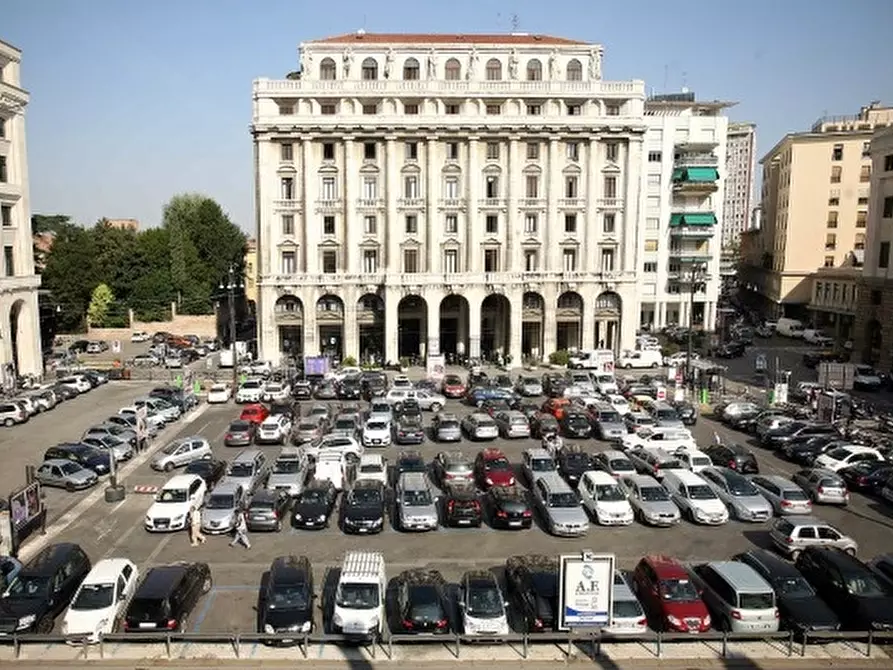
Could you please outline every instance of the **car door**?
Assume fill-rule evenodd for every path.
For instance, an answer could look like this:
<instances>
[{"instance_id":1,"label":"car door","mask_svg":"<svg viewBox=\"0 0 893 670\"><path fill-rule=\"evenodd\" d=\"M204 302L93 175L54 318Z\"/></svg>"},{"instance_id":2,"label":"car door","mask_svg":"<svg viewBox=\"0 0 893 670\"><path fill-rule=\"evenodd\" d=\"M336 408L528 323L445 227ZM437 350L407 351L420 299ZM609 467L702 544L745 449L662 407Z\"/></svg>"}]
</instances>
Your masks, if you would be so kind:
<instances>
[{"instance_id":1,"label":"car door","mask_svg":"<svg viewBox=\"0 0 893 670\"><path fill-rule=\"evenodd\" d=\"M585 472L581 480L578 489L581 500L585 508L587 508L594 513L596 507L595 490L590 477Z\"/></svg>"},{"instance_id":2,"label":"car door","mask_svg":"<svg viewBox=\"0 0 893 670\"><path fill-rule=\"evenodd\" d=\"M816 528L817 539L816 542L823 546L836 546L840 544L843 536L835 530L827 526L820 526Z\"/></svg>"}]
</instances>

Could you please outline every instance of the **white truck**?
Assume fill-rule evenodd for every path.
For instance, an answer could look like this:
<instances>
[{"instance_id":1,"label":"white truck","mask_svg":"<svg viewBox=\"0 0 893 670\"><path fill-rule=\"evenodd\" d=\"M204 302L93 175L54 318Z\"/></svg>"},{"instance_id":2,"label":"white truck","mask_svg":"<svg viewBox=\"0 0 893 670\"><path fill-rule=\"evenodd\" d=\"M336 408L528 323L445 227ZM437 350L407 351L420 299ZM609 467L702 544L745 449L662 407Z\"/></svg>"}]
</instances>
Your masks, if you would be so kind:
<instances>
[{"instance_id":1,"label":"white truck","mask_svg":"<svg viewBox=\"0 0 893 670\"><path fill-rule=\"evenodd\" d=\"M374 640L381 636L386 617L385 610L385 601L387 581L383 554L369 551L349 551L345 555L335 593L332 622L334 632L360 640Z\"/></svg>"},{"instance_id":2,"label":"white truck","mask_svg":"<svg viewBox=\"0 0 893 670\"><path fill-rule=\"evenodd\" d=\"M614 352L608 349L598 349L596 350L580 350L569 357L568 367L572 369L581 369L594 370L600 373L604 373L613 374L615 365Z\"/></svg>"},{"instance_id":3,"label":"white truck","mask_svg":"<svg viewBox=\"0 0 893 670\"><path fill-rule=\"evenodd\" d=\"M236 357L234 355L232 347L221 349L219 353L219 368L231 368L240 360L248 354L248 343L243 341L237 341L235 344Z\"/></svg>"}]
</instances>

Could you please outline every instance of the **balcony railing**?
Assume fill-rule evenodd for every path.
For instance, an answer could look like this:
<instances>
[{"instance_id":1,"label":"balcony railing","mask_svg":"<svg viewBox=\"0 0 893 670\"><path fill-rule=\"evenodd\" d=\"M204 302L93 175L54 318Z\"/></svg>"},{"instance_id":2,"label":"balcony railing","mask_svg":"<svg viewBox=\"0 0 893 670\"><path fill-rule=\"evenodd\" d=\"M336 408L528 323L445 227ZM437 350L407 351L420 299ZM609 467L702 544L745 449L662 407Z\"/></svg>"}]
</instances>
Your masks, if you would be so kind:
<instances>
[{"instance_id":1,"label":"balcony railing","mask_svg":"<svg viewBox=\"0 0 893 670\"><path fill-rule=\"evenodd\" d=\"M567 271L496 272L482 273L347 273L300 273L285 275L268 275L259 279L260 286L273 286L284 288L295 286L336 287L340 285L373 285L396 287L410 286L415 287L455 285L460 281L463 286L476 285L517 285L526 283L580 281L598 282L605 281L636 281L635 273L630 271Z\"/></svg>"},{"instance_id":2,"label":"balcony railing","mask_svg":"<svg viewBox=\"0 0 893 670\"><path fill-rule=\"evenodd\" d=\"M585 200L582 198L559 198L558 201L558 206L561 208L581 208L585 206Z\"/></svg>"},{"instance_id":3,"label":"balcony railing","mask_svg":"<svg viewBox=\"0 0 893 670\"><path fill-rule=\"evenodd\" d=\"M398 199L398 207L407 208L421 208L425 206L425 199L421 197L406 197Z\"/></svg>"},{"instance_id":4,"label":"balcony railing","mask_svg":"<svg viewBox=\"0 0 893 670\"><path fill-rule=\"evenodd\" d=\"M318 209L331 210L337 210L342 209L343 205L343 201L339 198L323 198L316 200L316 206Z\"/></svg>"},{"instance_id":5,"label":"balcony railing","mask_svg":"<svg viewBox=\"0 0 893 670\"><path fill-rule=\"evenodd\" d=\"M380 209L385 206L385 202L383 198L358 198L356 201L356 207L363 209Z\"/></svg>"},{"instance_id":6,"label":"balcony railing","mask_svg":"<svg viewBox=\"0 0 893 670\"><path fill-rule=\"evenodd\" d=\"M681 225L677 226L670 226L669 230L669 234L676 237L695 238L710 238L714 236L714 226L690 226Z\"/></svg>"},{"instance_id":7,"label":"balcony railing","mask_svg":"<svg viewBox=\"0 0 893 670\"><path fill-rule=\"evenodd\" d=\"M673 190L682 193L712 193L718 191L718 186L717 182L697 181L673 181Z\"/></svg>"},{"instance_id":8,"label":"balcony railing","mask_svg":"<svg viewBox=\"0 0 893 670\"><path fill-rule=\"evenodd\" d=\"M505 207L507 202L505 198L483 198L478 200L478 207L480 208L489 209Z\"/></svg>"},{"instance_id":9,"label":"balcony railing","mask_svg":"<svg viewBox=\"0 0 893 670\"><path fill-rule=\"evenodd\" d=\"M608 209L618 209L624 207L624 199L620 198L612 197L614 198L602 198L597 200L598 207Z\"/></svg>"},{"instance_id":10,"label":"balcony railing","mask_svg":"<svg viewBox=\"0 0 893 670\"><path fill-rule=\"evenodd\" d=\"M439 207L446 209L460 209L464 210L466 207L466 200L463 198L441 198L439 201Z\"/></svg>"},{"instance_id":11,"label":"balcony railing","mask_svg":"<svg viewBox=\"0 0 893 670\"><path fill-rule=\"evenodd\" d=\"M302 206L302 201L295 199L278 199L273 201L274 208L281 209L300 209Z\"/></svg>"},{"instance_id":12,"label":"balcony railing","mask_svg":"<svg viewBox=\"0 0 893 670\"><path fill-rule=\"evenodd\" d=\"M544 208L546 205L546 198L526 197L519 199L518 203L520 207L529 208Z\"/></svg>"}]
</instances>

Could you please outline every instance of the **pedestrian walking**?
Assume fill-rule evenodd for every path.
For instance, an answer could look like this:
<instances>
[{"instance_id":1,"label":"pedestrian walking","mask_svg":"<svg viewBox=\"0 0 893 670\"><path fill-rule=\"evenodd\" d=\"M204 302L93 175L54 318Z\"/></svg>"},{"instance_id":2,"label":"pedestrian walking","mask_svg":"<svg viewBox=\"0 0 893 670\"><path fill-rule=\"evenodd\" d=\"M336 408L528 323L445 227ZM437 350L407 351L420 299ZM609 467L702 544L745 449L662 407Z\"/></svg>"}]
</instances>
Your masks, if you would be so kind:
<instances>
[{"instance_id":1,"label":"pedestrian walking","mask_svg":"<svg viewBox=\"0 0 893 670\"><path fill-rule=\"evenodd\" d=\"M232 547L240 543L244 545L246 549L250 549L251 545L248 536L248 530L247 523L244 512L237 514L236 526L234 530L235 534L230 546Z\"/></svg>"},{"instance_id":2,"label":"pedestrian walking","mask_svg":"<svg viewBox=\"0 0 893 670\"><path fill-rule=\"evenodd\" d=\"M205 535L201 531L201 515L198 508L193 507L190 513L190 542L193 547L205 543L206 539Z\"/></svg>"}]
</instances>

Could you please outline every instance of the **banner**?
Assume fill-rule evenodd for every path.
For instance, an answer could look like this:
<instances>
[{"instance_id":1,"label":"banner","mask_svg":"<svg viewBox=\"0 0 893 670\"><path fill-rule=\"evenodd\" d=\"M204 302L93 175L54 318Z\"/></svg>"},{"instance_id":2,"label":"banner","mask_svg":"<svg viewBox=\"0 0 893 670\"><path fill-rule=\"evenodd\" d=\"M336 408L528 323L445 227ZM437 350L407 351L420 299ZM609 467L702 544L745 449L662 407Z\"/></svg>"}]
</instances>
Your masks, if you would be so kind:
<instances>
[{"instance_id":1,"label":"banner","mask_svg":"<svg viewBox=\"0 0 893 670\"><path fill-rule=\"evenodd\" d=\"M581 554L565 555L560 557L559 594L559 630L565 630L589 627L603 627L610 624L613 599L613 585L615 558L614 554L595 554L591 552L582 552Z\"/></svg>"},{"instance_id":2,"label":"banner","mask_svg":"<svg viewBox=\"0 0 893 670\"><path fill-rule=\"evenodd\" d=\"M427 378L441 383L445 375L445 356L441 355L433 356L428 355L426 362L427 369L426 372Z\"/></svg>"}]
</instances>

